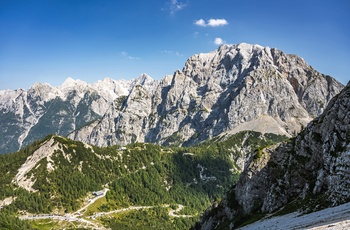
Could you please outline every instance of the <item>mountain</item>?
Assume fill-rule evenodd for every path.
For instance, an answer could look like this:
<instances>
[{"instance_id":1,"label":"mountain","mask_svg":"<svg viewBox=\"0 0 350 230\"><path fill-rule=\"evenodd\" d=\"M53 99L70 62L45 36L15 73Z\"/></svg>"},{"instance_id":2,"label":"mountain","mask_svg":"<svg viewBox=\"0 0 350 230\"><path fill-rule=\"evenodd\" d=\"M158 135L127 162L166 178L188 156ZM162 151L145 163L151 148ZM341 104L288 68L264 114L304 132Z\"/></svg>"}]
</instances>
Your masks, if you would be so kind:
<instances>
[{"instance_id":1,"label":"mountain","mask_svg":"<svg viewBox=\"0 0 350 230\"><path fill-rule=\"evenodd\" d=\"M321 114L331 98L342 90L343 85L331 77L319 73L298 56L286 54L276 49L243 43L236 45L223 45L213 52L195 55L189 58L182 71L176 71L173 76L166 76L159 81L155 80L144 74L137 79L128 81L118 81L107 79L91 84L78 80L68 79L60 87L53 87L47 84L37 83L28 90L10 90L0 91L0 153L15 151L49 134L57 134L98 146L121 145L137 142L148 142L166 145L191 145L217 136L228 135L244 130L252 130L264 133L273 133L290 137L295 135L314 118Z\"/></svg>"},{"instance_id":2,"label":"mountain","mask_svg":"<svg viewBox=\"0 0 350 230\"><path fill-rule=\"evenodd\" d=\"M173 76L167 76L161 80L153 92L140 85L133 88L127 97L121 97L113 102L113 104L100 120L75 131L68 136L73 139L100 146L119 144L123 145L135 142L148 142L166 145L191 145L216 136L235 133L244 130L253 130L264 133L269 132L291 137L297 133L314 118L321 114L331 98L342 90L343 85L331 77L319 73L298 56L285 54L277 49L242 43L237 45L223 45L213 52L195 55L189 58L182 71L176 71Z\"/></svg>"},{"instance_id":3,"label":"mountain","mask_svg":"<svg viewBox=\"0 0 350 230\"><path fill-rule=\"evenodd\" d=\"M17 153L0 154L0 229L10 229L15 225L17 229L48 228L141 229L184 229L193 226L204 229L236 227L266 214L290 212L302 208L308 211L339 204L349 201L349 126L350 122L349 107L350 85L345 87L331 77L318 73L301 58L275 49L242 43L237 45L223 45L211 53L195 55L189 58L182 71L176 71L173 76L166 76L159 82L144 74L132 81L116 81L108 79L91 84L78 80L68 79L59 87L38 83L28 90L0 91L0 103L1 151L6 152L21 148ZM213 203L213 207L200 218L200 214ZM278 145L287 137L291 139ZM40 140L45 134L51 134Z\"/></svg>"},{"instance_id":4,"label":"mountain","mask_svg":"<svg viewBox=\"0 0 350 230\"><path fill-rule=\"evenodd\" d=\"M244 169L246 160L261 146L270 145L286 138L276 135L245 131L232 136L225 140L211 140L192 147L167 147L146 143L140 143L130 144L124 147L114 146L102 148L71 140L61 136L51 135L24 148L19 152L0 155L0 229L13 229L14 223L21 224L17 218L35 220L30 223L26 222L21 223L42 229L51 228L57 229L84 228L103 229L107 228L118 229L187 229L199 220L199 215L215 200L222 196L237 180L238 174ZM99 200L93 199L93 192L104 190ZM17 229L30 229L19 226Z\"/></svg>"},{"instance_id":5,"label":"mountain","mask_svg":"<svg viewBox=\"0 0 350 230\"><path fill-rule=\"evenodd\" d=\"M48 84L37 83L27 90L6 90L0 91L0 153L3 153L16 151L34 141L43 138L49 134L67 135L74 130L96 120L99 120L109 108L115 99L121 96L127 96L133 87L139 84L150 90L157 85L157 81L152 79L143 73L138 79L127 81L123 80L117 81L106 78L91 85L83 81L69 78L60 86L54 87Z\"/></svg>"},{"instance_id":6,"label":"mountain","mask_svg":"<svg viewBox=\"0 0 350 230\"><path fill-rule=\"evenodd\" d=\"M246 167L237 183L227 194L221 202L205 213L196 229L224 229L233 228L256 219L265 215L273 213L278 215L295 211L300 209L309 212L331 206L335 206L350 201L350 82L338 95L334 97L321 115L315 119L299 134L288 142L260 149L248 162L249 167Z\"/></svg>"}]
</instances>

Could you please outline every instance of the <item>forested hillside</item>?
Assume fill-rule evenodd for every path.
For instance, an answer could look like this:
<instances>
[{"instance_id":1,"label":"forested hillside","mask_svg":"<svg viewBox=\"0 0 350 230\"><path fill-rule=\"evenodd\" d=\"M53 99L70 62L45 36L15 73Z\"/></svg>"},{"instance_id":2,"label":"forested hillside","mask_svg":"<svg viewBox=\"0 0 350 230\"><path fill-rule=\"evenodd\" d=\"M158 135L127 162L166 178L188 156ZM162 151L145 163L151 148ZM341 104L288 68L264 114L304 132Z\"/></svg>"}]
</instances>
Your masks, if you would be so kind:
<instances>
[{"instance_id":1,"label":"forested hillside","mask_svg":"<svg viewBox=\"0 0 350 230\"><path fill-rule=\"evenodd\" d=\"M124 147L116 146L101 148L74 141L58 136L49 136L16 153L0 155L0 200L12 200L0 210L0 229L12 229L8 226L22 226L17 229L42 228L49 226L59 229L63 226L70 227L69 222L40 220L28 221L19 221L18 217L25 219L34 215L39 216L44 214L55 215L57 219L61 216L71 216L77 219L78 226L90 228L78 222L84 220L90 223L114 229L127 228L152 228L157 229L161 226L178 229L188 228L199 220L199 216L213 201L220 200L224 193L234 184L244 167L245 159L256 153L260 147L270 145L285 138L272 134L262 134L254 132L242 132L233 136L214 140L192 147L164 147L152 144L140 143L131 144ZM86 209L80 210L93 197L92 192L102 190L109 191ZM116 210L126 210L131 207L130 211L116 213ZM104 214L111 211L115 212L110 215Z\"/></svg>"}]
</instances>

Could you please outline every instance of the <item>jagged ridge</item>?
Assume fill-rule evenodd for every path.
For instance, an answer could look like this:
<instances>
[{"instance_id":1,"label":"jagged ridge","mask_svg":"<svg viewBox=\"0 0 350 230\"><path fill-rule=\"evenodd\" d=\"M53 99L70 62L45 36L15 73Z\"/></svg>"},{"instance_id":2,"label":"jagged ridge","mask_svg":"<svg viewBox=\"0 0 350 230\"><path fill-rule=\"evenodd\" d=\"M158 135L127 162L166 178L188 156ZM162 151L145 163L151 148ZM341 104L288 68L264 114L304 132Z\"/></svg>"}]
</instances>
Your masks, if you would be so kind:
<instances>
[{"instance_id":1,"label":"jagged ridge","mask_svg":"<svg viewBox=\"0 0 350 230\"><path fill-rule=\"evenodd\" d=\"M211 53L195 55L189 58L182 71L176 71L174 75L163 78L153 92L140 87L134 87L128 96L121 102L115 102L111 108L100 121L73 133L70 138L101 146L117 144L125 144L133 142L149 142L167 145L190 145L226 133L235 133L242 130L253 130L265 133L270 132L290 136L294 135L311 120L320 114L326 106L329 100L343 88L342 84L330 77L319 73L297 56L293 55L288 55L276 49L243 43L236 45L223 45Z\"/></svg>"},{"instance_id":2,"label":"jagged ridge","mask_svg":"<svg viewBox=\"0 0 350 230\"><path fill-rule=\"evenodd\" d=\"M91 85L79 80L67 79L65 83L58 87L37 83L30 90L0 91L0 153L14 151L50 133L68 136L73 139L100 146L119 144L123 145L134 142L150 142L165 145L190 145L220 135L231 134L244 130L253 130L265 133L271 132L288 136L293 136L310 121L321 113L331 98L343 88L342 84L330 77L319 73L310 66L300 57L285 54L277 49L242 43L237 45L223 45L211 53L194 55L188 59L182 71L176 71L173 76L166 76L159 83L145 74L132 81L117 81L105 79Z\"/></svg>"}]
</instances>

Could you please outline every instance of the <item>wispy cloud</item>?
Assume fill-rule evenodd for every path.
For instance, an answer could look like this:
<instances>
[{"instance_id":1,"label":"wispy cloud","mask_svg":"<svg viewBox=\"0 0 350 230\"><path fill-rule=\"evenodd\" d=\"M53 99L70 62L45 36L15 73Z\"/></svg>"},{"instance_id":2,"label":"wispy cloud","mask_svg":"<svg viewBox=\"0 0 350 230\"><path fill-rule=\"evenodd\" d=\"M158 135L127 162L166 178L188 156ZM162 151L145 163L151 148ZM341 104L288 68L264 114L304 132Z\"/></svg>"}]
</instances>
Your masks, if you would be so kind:
<instances>
[{"instance_id":1,"label":"wispy cloud","mask_svg":"<svg viewBox=\"0 0 350 230\"><path fill-rule=\"evenodd\" d=\"M169 10L170 14L174 14L179 11L183 9L187 6L187 4L176 0L169 0L168 4L169 6Z\"/></svg>"},{"instance_id":2,"label":"wispy cloud","mask_svg":"<svg viewBox=\"0 0 350 230\"><path fill-rule=\"evenodd\" d=\"M182 54L177 51L164 50L160 52L162 53L169 54L178 56L182 57L184 55Z\"/></svg>"},{"instance_id":3,"label":"wispy cloud","mask_svg":"<svg viewBox=\"0 0 350 230\"><path fill-rule=\"evenodd\" d=\"M225 43L225 41L221 38L215 38L214 43L217 45L221 45Z\"/></svg>"},{"instance_id":4,"label":"wispy cloud","mask_svg":"<svg viewBox=\"0 0 350 230\"><path fill-rule=\"evenodd\" d=\"M123 51L122 50L121 55L128 59L133 60L141 60L141 58L132 56L130 56L127 52Z\"/></svg>"},{"instance_id":5,"label":"wispy cloud","mask_svg":"<svg viewBox=\"0 0 350 230\"><path fill-rule=\"evenodd\" d=\"M224 26L228 24L228 21L225 19L210 19L206 22L204 19L200 19L196 21L195 20L195 25L201 26L204 27L210 26L211 27L215 27Z\"/></svg>"}]
</instances>

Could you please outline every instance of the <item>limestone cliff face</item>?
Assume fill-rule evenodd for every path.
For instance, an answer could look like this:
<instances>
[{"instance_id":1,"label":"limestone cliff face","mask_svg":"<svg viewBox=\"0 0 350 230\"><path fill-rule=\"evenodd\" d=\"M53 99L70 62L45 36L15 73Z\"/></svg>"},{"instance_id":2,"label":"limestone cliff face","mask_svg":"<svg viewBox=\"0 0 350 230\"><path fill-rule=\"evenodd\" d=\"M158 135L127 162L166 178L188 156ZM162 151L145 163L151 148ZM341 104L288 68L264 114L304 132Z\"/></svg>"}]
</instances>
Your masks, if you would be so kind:
<instances>
[{"instance_id":1,"label":"limestone cliff face","mask_svg":"<svg viewBox=\"0 0 350 230\"><path fill-rule=\"evenodd\" d=\"M15 151L28 144L49 134L69 135L70 138L101 146L116 144L124 145L133 142L150 142L167 145L189 145L226 133L231 134L244 130L252 130L264 133L269 132L292 137L323 111L330 99L342 89L343 85L332 78L319 73L297 56L286 54L276 49L243 43L236 45L223 45L213 52L195 55L189 58L182 71L176 71L173 76L166 76L159 82L144 74L137 79L128 81L107 79L91 84L78 80L68 79L60 87L53 87L47 84L37 83L28 90L0 91L0 153Z\"/></svg>"},{"instance_id":2,"label":"limestone cliff face","mask_svg":"<svg viewBox=\"0 0 350 230\"><path fill-rule=\"evenodd\" d=\"M176 71L173 76L166 76L153 90L145 89L141 87L135 88L120 108L118 104L113 104L98 124L85 128L73 133L70 137L103 146L111 144L126 144L131 141L148 142L163 144L187 145L202 141L224 133L234 133L244 130L252 130L265 133L270 132L290 136L295 135L314 118L322 113L330 99L343 88L342 84L330 77L319 73L310 66L301 58L294 55L288 55L276 49L241 43L237 45L222 45L216 50L210 53L195 55L189 58L182 71ZM134 97L139 94L139 98Z\"/></svg>"},{"instance_id":3,"label":"limestone cliff face","mask_svg":"<svg viewBox=\"0 0 350 230\"><path fill-rule=\"evenodd\" d=\"M350 201L350 82L341 93L333 98L322 114L311 122L302 132L289 142L274 146L258 151L242 174L240 180L221 203L206 214L197 227L203 229L213 229L224 226L232 228L246 215L261 213L271 213L280 209L290 203L297 204L298 200L305 204L315 202L319 205L328 206L337 205Z\"/></svg>"}]
</instances>

